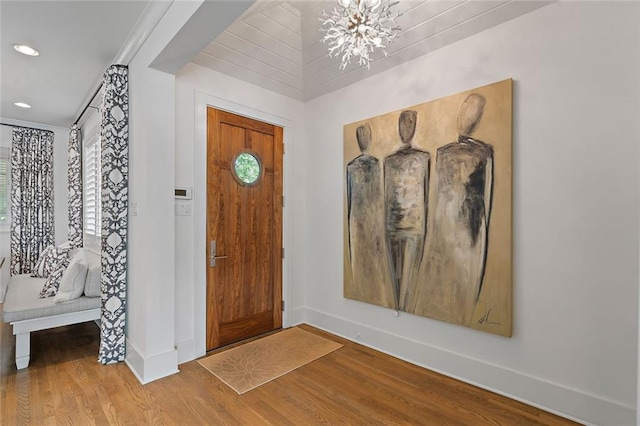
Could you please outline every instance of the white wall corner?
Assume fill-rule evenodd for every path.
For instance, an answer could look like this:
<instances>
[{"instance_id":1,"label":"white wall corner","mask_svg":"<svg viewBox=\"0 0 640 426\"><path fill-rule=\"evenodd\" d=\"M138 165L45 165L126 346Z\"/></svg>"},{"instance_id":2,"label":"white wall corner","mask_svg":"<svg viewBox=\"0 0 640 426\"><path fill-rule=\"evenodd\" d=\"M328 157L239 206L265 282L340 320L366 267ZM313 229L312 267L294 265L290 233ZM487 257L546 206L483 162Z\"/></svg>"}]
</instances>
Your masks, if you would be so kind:
<instances>
[{"instance_id":1,"label":"white wall corner","mask_svg":"<svg viewBox=\"0 0 640 426\"><path fill-rule=\"evenodd\" d=\"M144 385L153 381L179 372L178 367L178 351L174 350L160 354L154 355L150 357L143 357L139 351L128 341L126 344L126 355L125 362L136 377L140 383Z\"/></svg>"},{"instance_id":2,"label":"white wall corner","mask_svg":"<svg viewBox=\"0 0 640 426\"><path fill-rule=\"evenodd\" d=\"M588 425L634 425L636 420L636 408L628 406L593 395L588 394L531 376L440 348L396 335L310 308L299 308L307 312L295 314L306 318L306 323L323 330L419 366L561 416Z\"/></svg>"}]
</instances>

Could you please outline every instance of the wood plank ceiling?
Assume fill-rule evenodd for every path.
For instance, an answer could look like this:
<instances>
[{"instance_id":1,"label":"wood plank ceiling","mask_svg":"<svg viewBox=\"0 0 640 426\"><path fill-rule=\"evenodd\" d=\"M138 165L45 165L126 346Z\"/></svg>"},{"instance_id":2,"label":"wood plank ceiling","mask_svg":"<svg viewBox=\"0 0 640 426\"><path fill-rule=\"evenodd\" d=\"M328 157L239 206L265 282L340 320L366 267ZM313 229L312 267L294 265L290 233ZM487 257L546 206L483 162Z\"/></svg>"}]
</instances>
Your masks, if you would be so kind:
<instances>
[{"instance_id":1,"label":"wood plank ceiling","mask_svg":"<svg viewBox=\"0 0 640 426\"><path fill-rule=\"evenodd\" d=\"M332 10L336 1L268 1L259 1L204 49L192 62L271 90L292 98L306 101L341 88L365 78L415 58L546 5L552 1L488 0L402 0L394 9L402 13L397 21L402 30L399 37L387 49L390 56L375 55L369 71L359 68L354 62L344 70L339 70L339 59L329 58L327 48L321 41L319 15L322 10Z\"/></svg>"}]
</instances>

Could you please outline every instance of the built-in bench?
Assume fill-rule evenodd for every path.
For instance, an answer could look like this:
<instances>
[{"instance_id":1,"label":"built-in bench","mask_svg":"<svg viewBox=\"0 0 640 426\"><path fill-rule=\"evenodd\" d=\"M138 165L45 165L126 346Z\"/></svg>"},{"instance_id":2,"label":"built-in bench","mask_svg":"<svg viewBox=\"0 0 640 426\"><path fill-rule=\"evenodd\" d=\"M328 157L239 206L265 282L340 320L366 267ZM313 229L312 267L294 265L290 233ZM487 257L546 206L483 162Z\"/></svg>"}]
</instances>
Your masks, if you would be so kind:
<instances>
[{"instance_id":1,"label":"built-in bench","mask_svg":"<svg viewBox=\"0 0 640 426\"><path fill-rule=\"evenodd\" d=\"M84 293L81 297L67 302L55 303L54 297L40 298L39 296L45 282L45 278L35 278L28 275L17 275L10 278L7 289L2 309L2 321L11 325L16 339L16 365L19 370L27 367L30 361L30 332L73 324L96 320L100 318L101 305L100 290L100 257L87 251L89 264Z\"/></svg>"}]
</instances>

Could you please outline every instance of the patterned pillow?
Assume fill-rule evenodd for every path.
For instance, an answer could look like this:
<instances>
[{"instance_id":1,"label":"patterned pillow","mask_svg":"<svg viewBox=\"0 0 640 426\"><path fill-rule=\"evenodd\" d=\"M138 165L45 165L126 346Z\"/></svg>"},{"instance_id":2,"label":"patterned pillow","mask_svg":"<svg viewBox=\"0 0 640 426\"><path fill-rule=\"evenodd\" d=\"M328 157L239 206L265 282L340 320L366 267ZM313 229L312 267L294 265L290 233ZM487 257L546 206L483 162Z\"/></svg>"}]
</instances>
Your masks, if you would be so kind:
<instances>
[{"instance_id":1,"label":"patterned pillow","mask_svg":"<svg viewBox=\"0 0 640 426\"><path fill-rule=\"evenodd\" d=\"M55 296L58 290L62 277L70 262L68 255L68 249L58 250L60 249L53 249L54 254L50 266L50 272L40 293L40 298L45 298Z\"/></svg>"},{"instance_id":2,"label":"patterned pillow","mask_svg":"<svg viewBox=\"0 0 640 426\"><path fill-rule=\"evenodd\" d=\"M41 253L32 271L31 276L41 278L46 278L48 274L46 268L50 254L56 248L52 245L45 247Z\"/></svg>"},{"instance_id":3,"label":"patterned pillow","mask_svg":"<svg viewBox=\"0 0 640 426\"><path fill-rule=\"evenodd\" d=\"M45 277L47 277L52 273L56 266L59 260L63 257L68 257L71 250L71 246L66 244L66 243L54 248L49 254L45 263Z\"/></svg>"}]
</instances>

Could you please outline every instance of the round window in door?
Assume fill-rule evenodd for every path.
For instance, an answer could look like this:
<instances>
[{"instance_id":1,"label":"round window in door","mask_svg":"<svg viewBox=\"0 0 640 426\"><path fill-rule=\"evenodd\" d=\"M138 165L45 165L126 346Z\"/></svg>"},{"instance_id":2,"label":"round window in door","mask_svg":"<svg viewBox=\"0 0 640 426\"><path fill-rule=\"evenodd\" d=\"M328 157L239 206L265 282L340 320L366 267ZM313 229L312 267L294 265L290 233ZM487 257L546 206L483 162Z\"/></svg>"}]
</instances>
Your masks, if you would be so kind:
<instances>
[{"instance_id":1,"label":"round window in door","mask_svg":"<svg viewBox=\"0 0 640 426\"><path fill-rule=\"evenodd\" d=\"M251 151L245 150L236 155L232 164L232 173L235 179L240 185L247 186L254 186L258 184L262 178L263 172L262 162L260 160L257 154Z\"/></svg>"}]
</instances>

